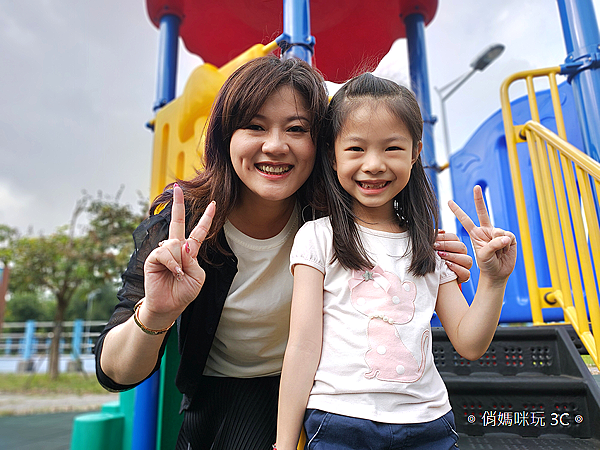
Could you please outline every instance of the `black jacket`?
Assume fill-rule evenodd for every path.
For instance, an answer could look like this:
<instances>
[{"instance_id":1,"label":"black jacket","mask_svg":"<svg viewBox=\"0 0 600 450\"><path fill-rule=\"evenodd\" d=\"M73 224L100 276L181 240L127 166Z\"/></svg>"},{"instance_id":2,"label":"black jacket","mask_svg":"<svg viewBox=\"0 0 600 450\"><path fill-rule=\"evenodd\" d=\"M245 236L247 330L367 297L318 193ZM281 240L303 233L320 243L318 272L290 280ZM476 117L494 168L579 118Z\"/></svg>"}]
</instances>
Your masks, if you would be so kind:
<instances>
[{"instance_id":1,"label":"black jacket","mask_svg":"<svg viewBox=\"0 0 600 450\"><path fill-rule=\"evenodd\" d=\"M178 336L178 345L181 359L176 378L176 386L184 395L182 409L187 409L196 391L208 357L226 298L237 271L237 258L233 255L222 230L218 237L223 247L232 253L229 257L216 252L209 253L209 258L213 264L200 263L206 273L205 283L198 297L188 306L177 320ZM123 385L116 383L102 372L99 364L104 338L109 330L129 319L133 313L133 307L144 295L144 284L143 269L144 261L152 250L157 247L159 242L167 238L171 211L169 206L159 213L146 219L134 232L135 250L122 277L123 285L117 294L119 301L110 319L99 337L95 347L96 369L97 377L101 385L111 391L122 391L130 389L138 385ZM165 336L154 368L149 377L160 367L160 363L170 330Z\"/></svg>"}]
</instances>

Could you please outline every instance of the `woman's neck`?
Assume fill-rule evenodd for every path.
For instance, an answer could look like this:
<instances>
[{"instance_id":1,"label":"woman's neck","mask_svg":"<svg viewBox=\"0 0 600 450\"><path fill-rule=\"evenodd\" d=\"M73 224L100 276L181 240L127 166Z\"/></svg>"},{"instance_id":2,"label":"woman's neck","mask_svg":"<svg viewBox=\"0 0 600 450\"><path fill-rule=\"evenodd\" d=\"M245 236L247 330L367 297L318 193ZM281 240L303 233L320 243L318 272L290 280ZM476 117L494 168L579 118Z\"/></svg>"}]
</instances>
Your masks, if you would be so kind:
<instances>
[{"instance_id":1,"label":"woman's neck","mask_svg":"<svg viewBox=\"0 0 600 450\"><path fill-rule=\"evenodd\" d=\"M227 218L234 227L249 237L256 239L267 239L275 236L281 232L288 222L295 207L296 200L294 196L285 200L278 202L261 201L257 202L244 201L244 199L234 208Z\"/></svg>"}]
</instances>

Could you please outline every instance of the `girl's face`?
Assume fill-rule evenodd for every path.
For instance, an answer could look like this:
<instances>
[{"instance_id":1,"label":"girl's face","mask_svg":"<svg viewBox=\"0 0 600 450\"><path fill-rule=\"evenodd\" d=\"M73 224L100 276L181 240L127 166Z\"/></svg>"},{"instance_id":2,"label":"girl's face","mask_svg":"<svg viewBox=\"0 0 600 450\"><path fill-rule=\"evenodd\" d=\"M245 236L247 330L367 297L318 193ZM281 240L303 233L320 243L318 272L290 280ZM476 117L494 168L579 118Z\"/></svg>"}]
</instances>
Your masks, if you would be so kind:
<instances>
[{"instance_id":1,"label":"girl's face","mask_svg":"<svg viewBox=\"0 0 600 450\"><path fill-rule=\"evenodd\" d=\"M311 116L302 97L292 87L284 86L268 97L257 114L247 127L236 130L233 134L230 143L230 156L234 169L242 182L242 201L254 200L282 201L291 198L308 178L313 169L316 152L309 127Z\"/></svg>"},{"instance_id":2,"label":"girl's face","mask_svg":"<svg viewBox=\"0 0 600 450\"><path fill-rule=\"evenodd\" d=\"M417 159L421 149L421 142L413 153L413 141L405 124L384 105L371 100L365 100L358 107L349 113L335 142L335 159L333 167L342 186L354 199L353 209L357 217L369 223L379 223L386 222L396 216L393 206L394 198L409 182L412 166Z\"/></svg>"}]
</instances>

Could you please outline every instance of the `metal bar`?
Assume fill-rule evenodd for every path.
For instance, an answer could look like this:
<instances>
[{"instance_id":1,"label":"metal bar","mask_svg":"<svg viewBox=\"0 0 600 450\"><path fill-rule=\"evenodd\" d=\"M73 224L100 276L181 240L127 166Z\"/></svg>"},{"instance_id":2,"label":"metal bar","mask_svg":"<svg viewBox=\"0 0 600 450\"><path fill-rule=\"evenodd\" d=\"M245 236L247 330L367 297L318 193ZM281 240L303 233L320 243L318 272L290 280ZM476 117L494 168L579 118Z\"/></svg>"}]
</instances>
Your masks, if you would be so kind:
<instances>
[{"instance_id":1,"label":"metal bar","mask_svg":"<svg viewBox=\"0 0 600 450\"><path fill-rule=\"evenodd\" d=\"M566 64L578 61L583 62L584 68L573 75L571 82L575 98L575 103L582 134L584 146L583 151L595 160L600 162L600 68L591 64L598 59L600 47L600 35L592 0L557 0L567 53Z\"/></svg>"},{"instance_id":2,"label":"metal bar","mask_svg":"<svg viewBox=\"0 0 600 450\"><path fill-rule=\"evenodd\" d=\"M277 39L285 41L282 47L282 59L296 58L301 59L311 64L313 55L314 39L311 35L309 0L284 0L283 5L283 35Z\"/></svg>"},{"instance_id":3,"label":"metal bar","mask_svg":"<svg viewBox=\"0 0 600 450\"><path fill-rule=\"evenodd\" d=\"M431 107L428 70L425 40L425 27L424 18L422 14L415 13L407 16L404 20L406 29L409 63L409 68L411 80L411 87L417 98L420 106L424 122L422 144L423 142L422 158L426 171L435 193L439 197L438 193L437 172L438 166L436 160L435 148L433 134L433 128L434 120L431 113Z\"/></svg>"},{"instance_id":4,"label":"metal bar","mask_svg":"<svg viewBox=\"0 0 600 450\"><path fill-rule=\"evenodd\" d=\"M502 114L504 125L510 169L515 199L515 205L517 212L521 240L520 245L527 274L527 283L532 315L532 320L534 324L544 324L541 309L541 300L538 287L537 273L535 267L535 261L532 248L530 230L523 190L521 173L516 144L517 140L508 91L511 84L517 80L523 78L524 72L520 72L509 77L501 84L501 94Z\"/></svg>"},{"instance_id":5,"label":"metal bar","mask_svg":"<svg viewBox=\"0 0 600 450\"><path fill-rule=\"evenodd\" d=\"M153 106L154 111L158 110L175 98L176 90L177 67L178 55L178 43L180 19L177 15L167 14L160 18L157 82L156 100Z\"/></svg>"}]
</instances>

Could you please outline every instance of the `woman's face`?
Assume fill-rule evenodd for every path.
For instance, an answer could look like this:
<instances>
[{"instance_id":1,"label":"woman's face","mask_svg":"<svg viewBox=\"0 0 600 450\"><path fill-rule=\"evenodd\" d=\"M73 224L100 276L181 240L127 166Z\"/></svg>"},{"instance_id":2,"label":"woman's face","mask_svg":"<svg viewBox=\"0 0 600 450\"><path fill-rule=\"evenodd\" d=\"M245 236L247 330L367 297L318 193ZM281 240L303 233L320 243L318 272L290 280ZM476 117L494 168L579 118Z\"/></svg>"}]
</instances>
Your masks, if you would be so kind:
<instances>
[{"instance_id":1,"label":"woman's face","mask_svg":"<svg viewBox=\"0 0 600 450\"><path fill-rule=\"evenodd\" d=\"M233 133L230 143L230 156L234 169L242 182L242 201L253 200L281 201L291 198L308 178L314 167L316 151L310 131L311 113L307 108L304 100L292 87L284 86L267 98L257 114L245 128L238 129Z\"/></svg>"}]
</instances>

